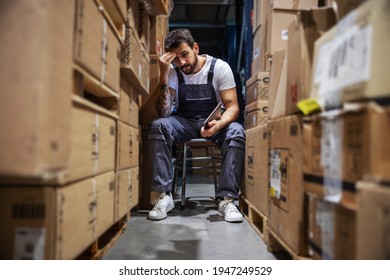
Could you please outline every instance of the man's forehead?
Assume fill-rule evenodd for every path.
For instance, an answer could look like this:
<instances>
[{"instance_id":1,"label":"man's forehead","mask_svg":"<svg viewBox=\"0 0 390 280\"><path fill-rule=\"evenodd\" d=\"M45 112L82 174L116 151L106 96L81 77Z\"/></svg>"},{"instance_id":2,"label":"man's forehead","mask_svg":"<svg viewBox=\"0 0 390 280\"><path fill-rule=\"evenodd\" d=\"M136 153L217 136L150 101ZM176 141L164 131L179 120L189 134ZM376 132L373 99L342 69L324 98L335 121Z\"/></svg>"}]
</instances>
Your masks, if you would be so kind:
<instances>
[{"instance_id":1,"label":"man's forehead","mask_svg":"<svg viewBox=\"0 0 390 280\"><path fill-rule=\"evenodd\" d=\"M177 53L175 54L180 54L186 51L192 50L191 49L190 47L187 43L183 42L176 48L171 50L171 51Z\"/></svg>"}]
</instances>

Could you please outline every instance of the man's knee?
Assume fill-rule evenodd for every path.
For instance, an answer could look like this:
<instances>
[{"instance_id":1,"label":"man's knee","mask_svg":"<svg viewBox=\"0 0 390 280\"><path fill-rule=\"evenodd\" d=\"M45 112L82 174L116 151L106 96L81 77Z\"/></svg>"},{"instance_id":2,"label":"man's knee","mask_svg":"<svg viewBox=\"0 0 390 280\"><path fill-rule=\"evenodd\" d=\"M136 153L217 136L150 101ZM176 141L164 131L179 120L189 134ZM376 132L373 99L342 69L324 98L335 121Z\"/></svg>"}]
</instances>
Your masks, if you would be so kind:
<instances>
[{"instance_id":1,"label":"man's knee","mask_svg":"<svg viewBox=\"0 0 390 280\"><path fill-rule=\"evenodd\" d=\"M169 127L169 123L167 119L165 118L161 118L153 121L150 125L150 127L147 139L150 140L167 140L171 135L168 128Z\"/></svg>"},{"instance_id":2,"label":"man's knee","mask_svg":"<svg viewBox=\"0 0 390 280\"><path fill-rule=\"evenodd\" d=\"M231 139L240 139L244 141L245 141L245 132L242 125L236 122L234 122L229 125L226 138Z\"/></svg>"}]
</instances>

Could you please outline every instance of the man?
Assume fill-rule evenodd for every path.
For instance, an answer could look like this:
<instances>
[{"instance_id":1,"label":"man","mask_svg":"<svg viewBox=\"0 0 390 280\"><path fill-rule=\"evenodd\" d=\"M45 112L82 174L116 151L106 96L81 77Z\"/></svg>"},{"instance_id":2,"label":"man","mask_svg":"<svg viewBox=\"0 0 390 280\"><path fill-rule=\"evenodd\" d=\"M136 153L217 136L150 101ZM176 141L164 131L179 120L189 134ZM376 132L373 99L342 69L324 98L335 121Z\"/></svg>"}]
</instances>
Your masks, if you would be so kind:
<instances>
[{"instance_id":1,"label":"man","mask_svg":"<svg viewBox=\"0 0 390 280\"><path fill-rule=\"evenodd\" d=\"M207 55L199 55L199 48L188 29L177 29L168 34L165 41L165 49L166 53L159 58L160 75L160 86L156 104L156 110L160 118L152 122L148 139L152 160L151 200L155 207L148 213L148 219L159 220L167 217L167 213L174 208L174 204L171 193L173 176L172 167L172 146L178 143L182 143L194 138L204 137L210 139L221 148L223 156L219 182L216 196L221 199L218 209L219 214L228 222L243 222L243 217L234 204L234 199L238 198L239 193L245 153L245 135L242 125L235 121L239 115L239 108L234 77L230 67L226 62ZM224 103L225 110L220 119L209 121L207 129L203 126L204 121L220 101ZM174 104L178 111L172 115Z\"/></svg>"}]
</instances>

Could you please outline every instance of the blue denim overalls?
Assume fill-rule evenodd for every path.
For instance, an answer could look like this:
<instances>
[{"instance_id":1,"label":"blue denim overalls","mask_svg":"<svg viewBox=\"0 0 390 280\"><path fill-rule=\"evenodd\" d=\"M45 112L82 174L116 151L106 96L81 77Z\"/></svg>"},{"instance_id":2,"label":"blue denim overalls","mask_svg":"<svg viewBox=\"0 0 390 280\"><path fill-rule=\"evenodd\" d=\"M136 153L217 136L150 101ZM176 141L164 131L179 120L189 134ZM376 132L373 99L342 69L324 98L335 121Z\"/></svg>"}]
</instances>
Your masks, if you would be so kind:
<instances>
[{"instance_id":1,"label":"blue denim overalls","mask_svg":"<svg viewBox=\"0 0 390 280\"><path fill-rule=\"evenodd\" d=\"M172 144L182 143L194 138L201 138L200 131L204 121L207 117L217 105L216 93L212 84L216 59L217 58L213 58L208 75L207 84L193 85L189 85L185 84L183 75L179 69L175 68L178 76L179 86L178 84L179 107L177 113L167 118L161 118L153 121L151 125L148 137L152 166L151 191L166 192L172 190L173 171L172 168ZM245 134L242 125L236 122L233 122L219 131L209 138L222 149L223 159L216 197L222 197L227 196L237 198L239 193L245 156Z\"/></svg>"}]
</instances>

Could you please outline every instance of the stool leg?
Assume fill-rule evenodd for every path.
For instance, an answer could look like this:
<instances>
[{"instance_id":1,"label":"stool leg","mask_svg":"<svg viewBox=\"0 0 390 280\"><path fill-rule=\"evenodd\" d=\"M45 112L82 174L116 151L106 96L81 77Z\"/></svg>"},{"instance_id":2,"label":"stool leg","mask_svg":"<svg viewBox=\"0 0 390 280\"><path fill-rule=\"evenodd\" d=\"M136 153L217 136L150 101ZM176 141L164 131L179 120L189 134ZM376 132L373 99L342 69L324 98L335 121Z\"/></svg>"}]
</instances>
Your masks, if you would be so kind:
<instances>
[{"instance_id":1,"label":"stool leg","mask_svg":"<svg viewBox=\"0 0 390 280\"><path fill-rule=\"evenodd\" d=\"M182 154L182 150L179 148L177 152L177 155L173 165L174 170L174 174L172 184L172 192L173 198L176 194L177 190L177 179L179 167L178 169L177 165L179 164Z\"/></svg>"},{"instance_id":2,"label":"stool leg","mask_svg":"<svg viewBox=\"0 0 390 280\"><path fill-rule=\"evenodd\" d=\"M217 182L216 165L214 155L214 146L212 149L211 161L212 160L213 175L214 183L214 191L215 191L214 195L215 199L217 199L216 195L217 191Z\"/></svg>"},{"instance_id":3,"label":"stool leg","mask_svg":"<svg viewBox=\"0 0 390 280\"><path fill-rule=\"evenodd\" d=\"M182 171L183 169L182 184L181 202L181 205L180 209L183 210L185 209L185 198L186 184L187 162L187 143L184 143L183 154L183 166Z\"/></svg>"}]
</instances>

